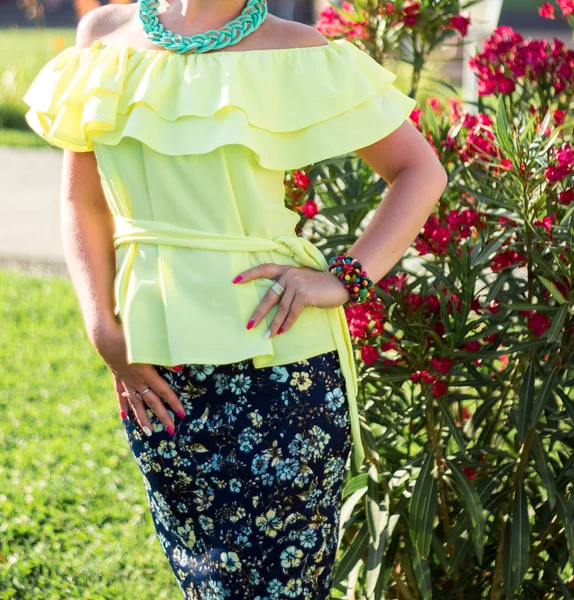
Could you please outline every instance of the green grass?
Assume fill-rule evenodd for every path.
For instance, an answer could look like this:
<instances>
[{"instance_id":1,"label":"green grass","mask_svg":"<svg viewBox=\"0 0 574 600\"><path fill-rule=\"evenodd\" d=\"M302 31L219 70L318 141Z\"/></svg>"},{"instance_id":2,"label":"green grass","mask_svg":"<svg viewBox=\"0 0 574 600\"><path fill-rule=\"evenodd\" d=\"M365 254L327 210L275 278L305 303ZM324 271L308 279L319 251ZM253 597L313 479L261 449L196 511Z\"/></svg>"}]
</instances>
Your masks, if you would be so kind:
<instances>
[{"instance_id":1,"label":"green grass","mask_svg":"<svg viewBox=\"0 0 574 600\"><path fill-rule=\"evenodd\" d=\"M0 145L35 146L42 147L48 144L29 129L24 119L24 114L27 107L22 100L23 95L42 66L64 48L75 44L75 29L71 28L50 29L40 28L21 29L15 28L0 29Z\"/></svg>"},{"instance_id":2,"label":"green grass","mask_svg":"<svg viewBox=\"0 0 574 600\"><path fill-rule=\"evenodd\" d=\"M96 599L178 599L181 593L155 535L141 476L123 433L111 373L87 339L77 300L70 279L63 277L48 278L0 271L0 413L0 599L54 600L83 598Z\"/></svg>"}]
</instances>

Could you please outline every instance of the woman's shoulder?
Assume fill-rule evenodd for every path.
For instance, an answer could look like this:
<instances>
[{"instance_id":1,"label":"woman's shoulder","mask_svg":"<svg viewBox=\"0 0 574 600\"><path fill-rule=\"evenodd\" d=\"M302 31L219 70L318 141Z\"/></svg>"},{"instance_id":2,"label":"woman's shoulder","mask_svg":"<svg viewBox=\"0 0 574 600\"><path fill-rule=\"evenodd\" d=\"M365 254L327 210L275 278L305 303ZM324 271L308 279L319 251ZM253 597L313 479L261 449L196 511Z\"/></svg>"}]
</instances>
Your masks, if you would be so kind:
<instances>
[{"instance_id":1,"label":"woman's shoulder","mask_svg":"<svg viewBox=\"0 0 574 600\"><path fill-rule=\"evenodd\" d=\"M121 4L112 3L96 7L82 16L78 22L76 30L76 48L88 48L98 41L102 41L111 35L117 35L121 36L136 16L137 4Z\"/></svg>"},{"instance_id":2,"label":"woman's shoulder","mask_svg":"<svg viewBox=\"0 0 574 600\"><path fill-rule=\"evenodd\" d=\"M135 48L150 49L155 47L148 41L141 27L137 12L138 3L122 4L111 3L94 8L84 15L78 22L76 36L76 48L87 48L100 41L111 46L120 47L125 44ZM245 37L242 41L235 45L231 51L266 50L284 49L327 45L330 41L314 28L308 25L297 22L284 20L269 13L262 25L253 33Z\"/></svg>"}]
</instances>

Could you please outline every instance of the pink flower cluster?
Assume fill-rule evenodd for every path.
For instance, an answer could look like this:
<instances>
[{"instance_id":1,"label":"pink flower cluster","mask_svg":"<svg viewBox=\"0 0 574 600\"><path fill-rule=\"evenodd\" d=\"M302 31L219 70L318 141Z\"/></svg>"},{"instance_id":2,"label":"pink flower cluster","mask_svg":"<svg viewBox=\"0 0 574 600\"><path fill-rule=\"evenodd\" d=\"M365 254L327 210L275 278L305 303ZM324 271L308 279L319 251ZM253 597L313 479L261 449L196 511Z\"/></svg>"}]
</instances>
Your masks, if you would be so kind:
<instances>
[{"instance_id":1,"label":"pink flower cluster","mask_svg":"<svg viewBox=\"0 0 574 600\"><path fill-rule=\"evenodd\" d=\"M469 64L478 77L478 93L482 96L497 94L509 94L513 92L517 82L529 81L554 88L555 93L559 94L572 86L574 81L574 51L568 49L562 40L555 38L551 45L548 40L526 40L509 26L500 26L483 42L483 51L469 59Z\"/></svg>"},{"instance_id":2,"label":"pink flower cluster","mask_svg":"<svg viewBox=\"0 0 574 600\"><path fill-rule=\"evenodd\" d=\"M366 17L363 9L356 11L354 6L351 2L344 1L339 11L334 6L329 6L320 13L316 29L325 36L332 38L349 38L368 39L368 33L366 29Z\"/></svg>"},{"instance_id":3,"label":"pink flower cluster","mask_svg":"<svg viewBox=\"0 0 574 600\"><path fill-rule=\"evenodd\" d=\"M423 227L423 231L415 240L414 245L419 254L424 255L428 254L443 255L447 253L449 244L460 242L462 239L470 237L474 231L484 228L485 222L476 211L468 208L463 209L453 209L446 216L445 220L442 223L437 215L431 214Z\"/></svg>"},{"instance_id":4,"label":"pink flower cluster","mask_svg":"<svg viewBox=\"0 0 574 600\"><path fill-rule=\"evenodd\" d=\"M328 6L320 13L316 29L324 35L331 38L368 39L367 22L367 13L363 8L348 1L344 1L339 10L332 6ZM398 25L411 29L419 25L423 14L420 0L403 0L399 2L395 1L389 1L379 8L379 15L390 20L390 26L394 27ZM466 36L471 21L467 15L457 14L450 17L448 22L442 25L443 29L458 31L462 37Z\"/></svg>"},{"instance_id":5,"label":"pink flower cluster","mask_svg":"<svg viewBox=\"0 0 574 600\"><path fill-rule=\"evenodd\" d=\"M574 15L574 0L556 0L556 1L562 12L564 17L567 18ZM539 9L539 13L541 17L554 20L556 17L554 7L550 2L545 2Z\"/></svg>"}]
</instances>

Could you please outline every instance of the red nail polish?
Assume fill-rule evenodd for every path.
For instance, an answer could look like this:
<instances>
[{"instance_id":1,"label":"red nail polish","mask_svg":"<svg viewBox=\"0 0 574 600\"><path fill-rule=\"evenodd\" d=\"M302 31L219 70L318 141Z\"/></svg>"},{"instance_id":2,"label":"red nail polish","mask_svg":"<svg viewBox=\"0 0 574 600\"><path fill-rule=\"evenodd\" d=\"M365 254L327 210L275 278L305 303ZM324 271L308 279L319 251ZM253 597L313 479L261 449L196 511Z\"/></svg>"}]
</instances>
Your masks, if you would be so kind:
<instances>
[{"instance_id":1,"label":"red nail polish","mask_svg":"<svg viewBox=\"0 0 574 600\"><path fill-rule=\"evenodd\" d=\"M233 283L236 283L242 280L243 278L243 276L241 275L239 275L233 279Z\"/></svg>"},{"instance_id":2,"label":"red nail polish","mask_svg":"<svg viewBox=\"0 0 574 600\"><path fill-rule=\"evenodd\" d=\"M277 334L281 334L284 330L284 329L285 328L281 327L277 330Z\"/></svg>"},{"instance_id":3,"label":"red nail polish","mask_svg":"<svg viewBox=\"0 0 574 600\"><path fill-rule=\"evenodd\" d=\"M121 414L121 420L125 420L127 417L126 413L122 410L120 414Z\"/></svg>"},{"instance_id":4,"label":"red nail polish","mask_svg":"<svg viewBox=\"0 0 574 600\"><path fill-rule=\"evenodd\" d=\"M176 413L179 417L183 419L185 416L185 412L183 411L178 411L180 410L176 411Z\"/></svg>"},{"instance_id":5,"label":"red nail polish","mask_svg":"<svg viewBox=\"0 0 574 600\"><path fill-rule=\"evenodd\" d=\"M248 323L247 324L246 328L249 329L251 329L252 328L254 323L254 319L250 319Z\"/></svg>"},{"instance_id":6,"label":"red nail polish","mask_svg":"<svg viewBox=\"0 0 574 600\"><path fill-rule=\"evenodd\" d=\"M176 372L181 372L183 369L183 365L176 365L172 367Z\"/></svg>"},{"instance_id":7,"label":"red nail polish","mask_svg":"<svg viewBox=\"0 0 574 600\"><path fill-rule=\"evenodd\" d=\"M173 436L175 432L174 430L171 426L167 426L169 427L166 427L166 431L168 431L168 433L172 436Z\"/></svg>"}]
</instances>

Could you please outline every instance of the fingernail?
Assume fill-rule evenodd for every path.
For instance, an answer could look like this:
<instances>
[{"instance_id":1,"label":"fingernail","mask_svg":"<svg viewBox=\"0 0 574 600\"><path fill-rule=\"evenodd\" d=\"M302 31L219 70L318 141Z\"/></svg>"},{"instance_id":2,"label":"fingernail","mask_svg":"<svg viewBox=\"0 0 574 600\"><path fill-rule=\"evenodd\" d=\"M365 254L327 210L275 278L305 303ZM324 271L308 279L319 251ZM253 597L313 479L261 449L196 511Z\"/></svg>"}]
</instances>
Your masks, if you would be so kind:
<instances>
[{"instance_id":1,"label":"fingernail","mask_svg":"<svg viewBox=\"0 0 574 600\"><path fill-rule=\"evenodd\" d=\"M176 372L181 372L183 369L183 365L177 365L172 367Z\"/></svg>"},{"instance_id":2,"label":"fingernail","mask_svg":"<svg viewBox=\"0 0 574 600\"><path fill-rule=\"evenodd\" d=\"M254 323L254 319L250 319L248 323L247 324L246 328L249 329L251 329L252 328Z\"/></svg>"},{"instance_id":3,"label":"fingernail","mask_svg":"<svg viewBox=\"0 0 574 600\"><path fill-rule=\"evenodd\" d=\"M239 275L233 279L233 283L236 283L242 280L243 276L241 275Z\"/></svg>"},{"instance_id":4,"label":"fingernail","mask_svg":"<svg viewBox=\"0 0 574 600\"><path fill-rule=\"evenodd\" d=\"M281 334L284 330L284 328L282 327L280 327L277 332L277 334Z\"/></svg>"},{"instance_id":5,"label":"fingernail","mask_svg":"<svg viewBox=\"0 0 574 600\"><path fill-rule=\"evenodd\" d=\"M173 436L175 432L174 430L171 426L167 426L169 427L166 427L166 431L168 431L168 433L172 436Z\"/></svg>"},{"instance_id":6,"label":"fingernail","mask_svg":"<svg viewBox=\"0 0 574 600\"><path fill-rule=\"evenodd\" d=\"M176 413L179 417L183 419L185 417L185 413L186 412L182 411L177 410Z\"/></svg>"},{"instance_id":7,"label":"fingernail","mask_svg":"<svg viewBox=\"0 0 574 600\"><path fill-rule=\"evenodd\" d=\"M127 417L126 413L122 410L120 414L121 416L121 420L125 420Z\"/></svg>"},{"instance_id":8,"label":"fingernail","mask_svg":"<svg viewBox=\"0 0 574 600\"><path fill-rule=\"evenodd\" d=\"M144 425L143 427L144 431L149 438L152 434L152 432L147 425Z\"/></svg>"},{"instance_id":9,"label":"fingernail","mask_svg":"<svg viewBox=\"0 0 574 600\"><path fill-rule=\"evenodd\" d=\"M266 339L270 339L269 338L271 334L271 332L270 328L268 328L265 333L264 336Z\"/></svg>"}]
</instances>

